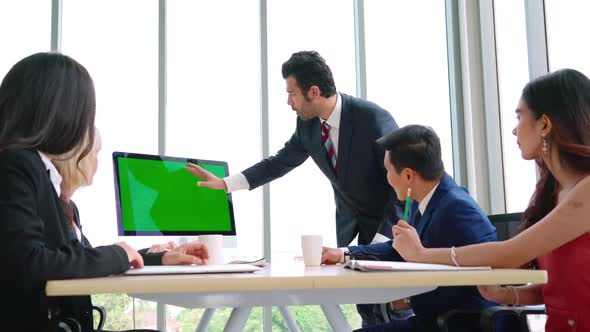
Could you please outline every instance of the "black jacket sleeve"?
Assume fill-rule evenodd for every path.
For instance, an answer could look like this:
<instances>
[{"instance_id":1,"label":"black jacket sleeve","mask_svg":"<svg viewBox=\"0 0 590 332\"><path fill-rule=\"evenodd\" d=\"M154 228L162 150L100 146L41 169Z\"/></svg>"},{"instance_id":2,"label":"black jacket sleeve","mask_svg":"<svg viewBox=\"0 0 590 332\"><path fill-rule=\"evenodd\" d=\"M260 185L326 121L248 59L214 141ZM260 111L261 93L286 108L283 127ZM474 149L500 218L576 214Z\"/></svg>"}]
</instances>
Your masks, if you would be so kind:
<instances>
[{"instance_id":1,"label":"black jacket sleeve","mask_svg":"<svg viewBox=\"0 0 590 332\"><path fill-rule=\"evenodd\" d=\"M130 267L124 249L114 245L89 248L82 246L78 241L70 241L67 233L65 217L59 205L58 199L41 160L34 152L23 150L21 151L5 151L0 154L0 241L3 245L3 249L0 253L0 259L12 273L3 275L2 279L22 290L43 288L47 280L58 279L100 277L124 272Z\"/></svg>"},{"instance_id":2,"label":"black jacket sleeve","mask_svg":"<svg viewBox=\"0 0 590 332\"><path fill-rule=\"evenodd\" d=\"M148 253L149 248L145 248L138 251L143 258L144 262L144 265L148 266L149 265L162 265L162 258L165 253L165 252L152 253Z\"/></svg>"},{"instance_id":3,"label":"black jacket sleeve","mask_svg":"<svg viewBox=\"0 0 590 332\"><path fill-rule=\"evenodd\" d=\"M149 248L144 248L146 249L137 250L142 257L144 261L144 265L162 265L162 258L165 252L157 253L148 253ZM76 204L72 201L71 203L73 208L74 216L74 221L80 230L81 234L81 240L82 244L86 247L92 247L92 246L82 231L82 227L80 219L80 214Z\"/></svg>"},{"instance_id":4,"label":"black jacket sleeve","mask_svg":"<svg viewBox=\"0 0 590 332\"><path fill-rule=\"evenodd\" d=\"M251 190L263 185L283 176L295 168L299 166L309 158L309 152L302 146L297 129L288 142L287 141L282 149L278 151L276 155L269 157L250 167L242 172L248 181ZM298 119L298 123L303 120Z\"/></svg>"}]
</instances>

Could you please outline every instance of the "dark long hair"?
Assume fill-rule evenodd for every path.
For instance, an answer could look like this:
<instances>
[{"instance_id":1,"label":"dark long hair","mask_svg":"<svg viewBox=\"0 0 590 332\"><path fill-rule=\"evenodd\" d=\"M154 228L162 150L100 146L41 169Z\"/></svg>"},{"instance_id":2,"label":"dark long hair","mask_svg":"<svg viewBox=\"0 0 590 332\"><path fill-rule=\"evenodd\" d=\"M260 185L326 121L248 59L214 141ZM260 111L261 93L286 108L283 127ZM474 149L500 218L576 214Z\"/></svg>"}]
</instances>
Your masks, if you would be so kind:
<instances>
[{"instance_id":1,"label":"dark long hair","mask_svg":"<svg viewBox=\"0 0 590 332\"><path fill-rule=\"evenodd\" d=\"M83 149L79 161L90 152L94 140L95 94L93 81L85 68L70 57L57 53L37 53L21 60L11 68L0 85L0 151L8 149L32 149L53 155L59 155L79 147ZM88 140L85 148L80 146L88 132Z\"/></svg>"},{"instance_id":2,"label":"dark long hair","mask_svg":"<svg viewBox=\"0 0 590 332\"><path fill-rule=\"evenodd\" d=\"M522 93L522 99L537 120L544 114L551 120L552 129L547 138L549 150L557 149L560 161L570 170L582 173L590 173L590 81L584 74L572 69L563 69L543 76L532 81L525 86ZM536 189L523 216L522 228L526 229L545 217L557 205L558 182L540 157L536 162L540 170L540 178L536 185Z\"/></svg>"}]
</instances>

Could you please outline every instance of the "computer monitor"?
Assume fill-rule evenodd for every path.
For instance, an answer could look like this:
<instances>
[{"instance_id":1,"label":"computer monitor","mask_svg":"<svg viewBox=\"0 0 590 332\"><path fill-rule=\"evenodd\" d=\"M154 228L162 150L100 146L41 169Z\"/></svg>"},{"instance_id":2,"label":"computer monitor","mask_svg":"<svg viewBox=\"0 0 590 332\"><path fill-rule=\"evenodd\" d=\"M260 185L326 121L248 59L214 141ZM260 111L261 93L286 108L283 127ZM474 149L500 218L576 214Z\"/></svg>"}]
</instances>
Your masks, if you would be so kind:
<instances>
[{"instance_id":1,"label":"computer monitor","mask_svg":"<svg viewBox=\"0 0 590 332\"><path fill-rule=\"evenodd\" d=\"M118 229L119 236L190 236L208 234L236 235L233 207L231 194L196 185L198 179L184 169L189 161L222 178L229 174L227 162L121 152L113 152L114 182L115 186Z\"/></svg>"}]
</instances>

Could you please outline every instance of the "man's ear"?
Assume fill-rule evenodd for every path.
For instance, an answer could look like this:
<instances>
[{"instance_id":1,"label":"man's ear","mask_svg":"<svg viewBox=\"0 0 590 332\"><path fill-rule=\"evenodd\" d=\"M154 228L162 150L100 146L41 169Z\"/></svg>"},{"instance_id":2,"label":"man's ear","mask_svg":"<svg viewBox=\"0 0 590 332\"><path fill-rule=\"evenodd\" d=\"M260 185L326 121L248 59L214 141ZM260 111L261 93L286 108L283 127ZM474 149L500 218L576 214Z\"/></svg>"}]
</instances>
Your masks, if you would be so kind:
<instances>
[{"instance_id":1,"label":"man's ear","mask_svg":"<svg viewBox=\"0 0 590 332\"><path fill-rule=\"evenodd\" d=\"M314 85L310 87L308 91L308 96L311 98L315 98L320 96L321 95L321 91L318 86Z\"/></svg>"},{"instance_id":2,"label":"man's ear","mask_svg":"<svg viewBox=\"0 0 590 332\"><path fill-rule=\"evenodd\" d=\"M406 181L407 181L409 185L412 185L414 183L416 176L415 171L409 168L405 168L404 170Z\"/></svg>"}]
</instances>

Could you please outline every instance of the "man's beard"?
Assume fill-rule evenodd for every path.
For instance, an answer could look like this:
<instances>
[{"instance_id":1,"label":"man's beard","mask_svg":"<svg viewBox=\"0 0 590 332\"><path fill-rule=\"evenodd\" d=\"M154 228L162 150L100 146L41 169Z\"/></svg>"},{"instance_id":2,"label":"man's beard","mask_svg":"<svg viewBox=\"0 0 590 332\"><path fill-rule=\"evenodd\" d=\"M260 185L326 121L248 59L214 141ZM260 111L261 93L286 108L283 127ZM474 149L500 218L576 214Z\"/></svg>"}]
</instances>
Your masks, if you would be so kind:
<instances>
[{"instance_id":1,"label":"man's beard","mask_svg":"<svg viewBox=\"0 0 590 332\"><path fill-rule=\"evenodd\" d=\"M297 112L298 116L304 121L309 121L316 117L308 113L310 112L305 112L301 111L303 112Z\"/></svg>"}]
</instances>

